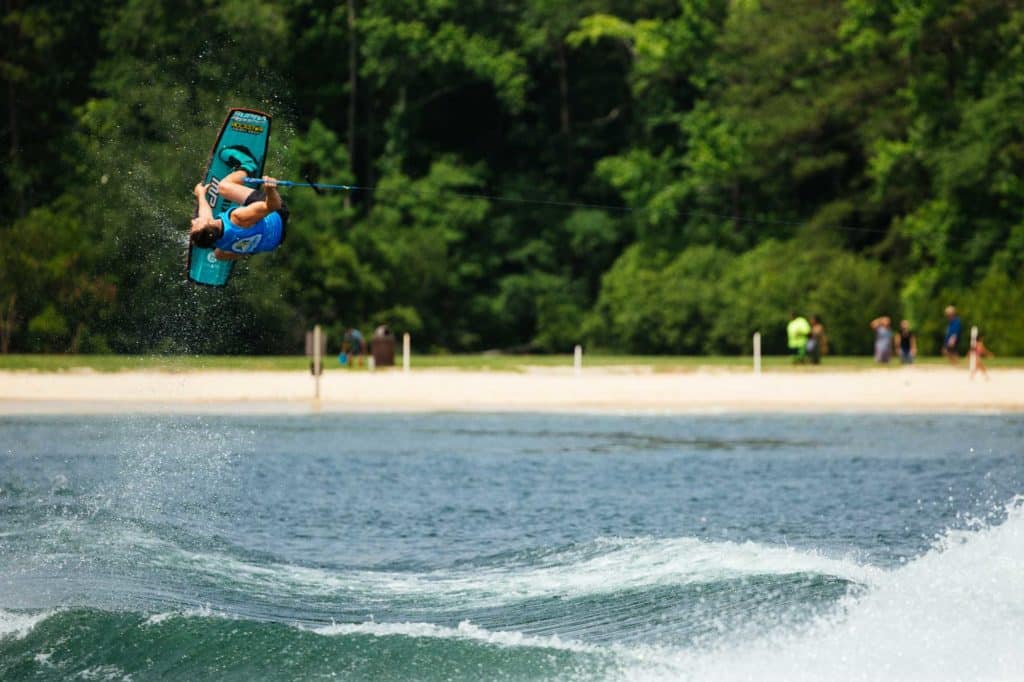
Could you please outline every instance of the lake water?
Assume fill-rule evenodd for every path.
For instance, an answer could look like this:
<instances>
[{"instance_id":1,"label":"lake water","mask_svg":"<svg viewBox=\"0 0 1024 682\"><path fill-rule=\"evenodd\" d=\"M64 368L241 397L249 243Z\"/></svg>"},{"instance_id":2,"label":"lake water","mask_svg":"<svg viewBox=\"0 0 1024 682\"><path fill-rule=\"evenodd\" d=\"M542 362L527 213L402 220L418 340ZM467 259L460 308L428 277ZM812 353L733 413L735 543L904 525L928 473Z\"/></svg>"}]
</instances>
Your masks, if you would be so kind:
<instances>
[{"instance_id":1,"label":"lake water","mask_svg":"<svg viewBox=\"0 0 1024 682\"><path fill-rule=\"evenodd\" d=\"M1024 672L1024 468L1024 419L1016 415L612 416L606 415L413 415L0 417L0 679L85 679L468 679L1021 679Z\"/></svg>"}]
</instances>

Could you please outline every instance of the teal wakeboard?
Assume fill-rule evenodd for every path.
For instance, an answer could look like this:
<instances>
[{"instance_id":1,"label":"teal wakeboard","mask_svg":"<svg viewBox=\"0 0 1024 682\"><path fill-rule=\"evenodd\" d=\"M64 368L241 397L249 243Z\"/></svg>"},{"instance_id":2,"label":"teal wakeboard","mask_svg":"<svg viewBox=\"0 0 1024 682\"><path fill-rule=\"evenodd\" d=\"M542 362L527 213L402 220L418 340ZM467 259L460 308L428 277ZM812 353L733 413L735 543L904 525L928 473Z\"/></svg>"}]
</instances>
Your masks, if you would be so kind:
<instances>
[{"instance_id":1,"label":"teal wakeboard","mask_svg":"<svg viewBox=\"0 0 1024 682\"><path fill-rule=\"evenodd\" d=\"M227 162L221 159L221 150L231 147L243 148L256 162L257 170L254 177L262 177L269 141L272 118L267 114L253 110L233 108L228 113L212 150L203 183L210 185L204 198L210 205L215 216L235 206L220 196L218 189L219 181L234 170ZM201 248L190 243L187 261L188 280L203 285L222 287L226 285L232 273L234 262L229 260L217 260L213 249Z\"/></svg>"}]
</instances>

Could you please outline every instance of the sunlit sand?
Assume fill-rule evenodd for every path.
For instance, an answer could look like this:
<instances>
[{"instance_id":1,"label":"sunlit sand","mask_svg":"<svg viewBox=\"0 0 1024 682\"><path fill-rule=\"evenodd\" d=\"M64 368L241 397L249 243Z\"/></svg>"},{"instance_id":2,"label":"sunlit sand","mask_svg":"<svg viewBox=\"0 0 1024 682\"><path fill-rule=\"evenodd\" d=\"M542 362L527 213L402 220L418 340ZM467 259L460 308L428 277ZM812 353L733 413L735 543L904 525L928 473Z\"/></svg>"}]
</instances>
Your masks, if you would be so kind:
<instances>
[{"instance_id":1,"label":"sunlit sand","mask_svg":"<svg viewBox=\"0 0 1024 682\"><path fill-rule=\"evenodd\" d=\"M189 411L204 409L227 412L321 409L327 411L603 411L615 412L774 411L1024 411L1024 370L1009 369L991 372L991 380L970 380L966 369L894 368L853 372L806 371L753 373L731 370L666 373L599 368L585 369L578 377L570 369L532 368L523 373L439 370L357 372L331 371L322 375L319 401L314 400L315 381L308 373L275 371L200 371L188 372L130 371L111 373L76 371L60 373L0 372L0 413L66 412Z\"/></svg>"}]
</instances>

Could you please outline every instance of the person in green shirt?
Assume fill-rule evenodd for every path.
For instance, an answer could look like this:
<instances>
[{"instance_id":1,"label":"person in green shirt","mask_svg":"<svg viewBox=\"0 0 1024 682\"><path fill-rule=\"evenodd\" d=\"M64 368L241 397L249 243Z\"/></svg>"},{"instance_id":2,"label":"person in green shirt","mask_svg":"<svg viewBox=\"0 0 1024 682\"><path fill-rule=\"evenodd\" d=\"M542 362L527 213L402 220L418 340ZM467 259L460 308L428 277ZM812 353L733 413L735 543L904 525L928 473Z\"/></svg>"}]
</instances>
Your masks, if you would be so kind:
<instances>
[{"instance_id":1,"label":"person in green shirt","mask_svg":"<svg viewBox=\"0 0 1024 682\"><path fill-rule=\"evenodd\" d=\"M799 315L795 312L790 313L790 321L787 326L788 347L793 354L793 361L801 363L805 360L807 349L807 342L811 331L811 327L807 319Z\"/></svg>"}]
</instances>

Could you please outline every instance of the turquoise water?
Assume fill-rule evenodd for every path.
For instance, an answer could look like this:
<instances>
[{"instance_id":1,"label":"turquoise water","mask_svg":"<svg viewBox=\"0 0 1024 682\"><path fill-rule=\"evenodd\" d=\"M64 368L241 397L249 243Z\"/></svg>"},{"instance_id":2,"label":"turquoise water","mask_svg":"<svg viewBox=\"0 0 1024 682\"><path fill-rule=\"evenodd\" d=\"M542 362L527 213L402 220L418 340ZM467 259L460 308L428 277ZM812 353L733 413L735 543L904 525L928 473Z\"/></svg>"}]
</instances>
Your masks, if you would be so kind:
<instances>
[{"instance_id":1,"label":"turquoise water","mask_svg":"<svg viewBox=\"0 0 1024 682\"><path fill-rule=\"evenodd\" d=\"M322 677L381 679L1021 679L1024 650L1024 419L1008 415L651 417L558 415L325 415L281 417L152 416L0 418L0 679L308 679Z\"/></svg>"}]
</instances>

